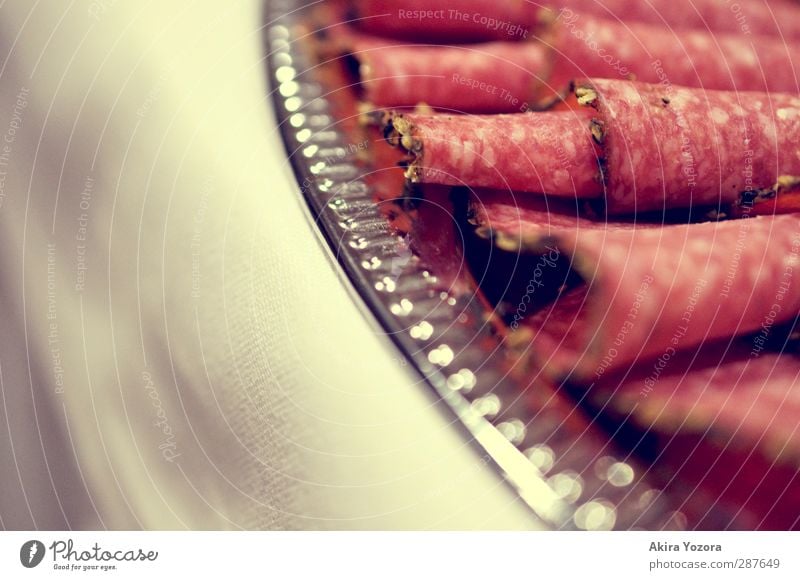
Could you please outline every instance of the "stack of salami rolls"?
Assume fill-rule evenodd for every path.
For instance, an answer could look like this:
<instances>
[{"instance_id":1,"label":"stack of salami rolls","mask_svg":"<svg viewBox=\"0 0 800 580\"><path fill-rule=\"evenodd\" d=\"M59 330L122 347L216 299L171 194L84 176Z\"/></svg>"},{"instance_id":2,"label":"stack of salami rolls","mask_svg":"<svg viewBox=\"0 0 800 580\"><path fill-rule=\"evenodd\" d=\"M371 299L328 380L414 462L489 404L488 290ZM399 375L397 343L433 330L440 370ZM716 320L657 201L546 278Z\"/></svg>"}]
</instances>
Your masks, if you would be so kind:
<instances>
[{"instance_id":1,"label":"stack of salami rolls","mask_svg":"<svg viewBox=\"0 0 800 580\"><path fill-rule=\"evenodd\" d=\"M800 527L800 370L795 323L800 311L800 104L800 4L787 0L551 0L524 1L357 0L337 4L341 21L326 31L329 46L352 62L363 112L381 121L384 140L405 153L404 178L411 184L439 184L468 192L470 233L499 254L513 254L517 265L554 264L552 272L516 289L509 284L496 305L515 344L530 343L526 356L556 384L585 394L585 403L658 438L654 458L668 458L672 477L688 489L705 489L710 502L736 506L740 527L786 529Z\"/></svg>"}]
</instances>

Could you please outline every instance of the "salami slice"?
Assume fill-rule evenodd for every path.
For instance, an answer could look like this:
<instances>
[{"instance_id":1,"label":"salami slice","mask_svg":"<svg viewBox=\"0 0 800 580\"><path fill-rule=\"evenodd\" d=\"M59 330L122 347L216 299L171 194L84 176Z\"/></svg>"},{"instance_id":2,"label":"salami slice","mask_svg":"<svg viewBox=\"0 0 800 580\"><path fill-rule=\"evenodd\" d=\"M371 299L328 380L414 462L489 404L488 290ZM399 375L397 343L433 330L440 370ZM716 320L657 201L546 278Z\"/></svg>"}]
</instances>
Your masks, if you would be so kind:
<instances>
[{"instance_id":1,"label":"salami slice","mask_svg":"<svg viewBox=\"0 0 800 580\"><path fill-rule=\"evenodd\" d=\"M620 421L635 426L654 443L658 454L657 471L670 495L685 501L693 520L704 528L735 527L746 529L796 529L800 524L800 491L795 483L800 465L800 359L795 354L761 351L758 342L761 332L756 337L723 342L685 351L664 364L639 365L630 371L606 377L596 383L590 395L593 406ZM734 517L722 518L719 511L726 511Z\"/></svg>"},{"instance_id":2,"label":"salami slice","mask_svg":"<svg viewBox=\"0 0 800 580\"><path fill-rule=\"evenodd\" d=\"M363 97L368 103L382 107L413 107L421 103L444 110L475 113L488 112L501 113L526 111L529 107L528 103L548 74L548 57L546 47L537 43L513 43L497 42L464 46L432 46L379 44L372 40L359 39L354 42L350 54L357 62Z\"/></svg>"},{"instance_id":3,"label":"salami slice","mask_svg":"<svg viewBox=\"0 0 800 580\"><path fill-rule=\"evenodd\" d=\"M361 27L374 33L400 38L410 38L418 41L447 43L495 40L523 40L532 36L531 28L537 20L537 13L541 7L523 0L492 2L485 0L463 0L457 4L439 0L428 2L421 0L358 0L352 3L352 17Z\"/></svg>"},{"instance_id":4,"label":"salami slice","mask_svg":"<svg viewBox=\"0 0 800 580\"><path fill-rule=\"evenodd\" d=\"M790 278L800 250L800 229L788 254L765 315L755 333L740 338L712 341L701 331L701 348L687 340L688 330L696 323L697 297L679 295L680 322L661 353L619 365L621 346L629 340L642 340L626 322L640 324L649 294L657 287L669 288L686 276L688 268L643 279L630 303L617 332L593 376L584 381L592 385L586 399L590 411L598 412L618 425L625 424L626 443L638 452L642 446L658 457L653 475L682 504L684 512L704 528L789 529L796 527L800 493L784 493L794 480L800 460L800 429L795 429L800 411L800 400L793 396L800 378L800 360L787 354L777 354L769 349L785 347L788 328L778 328L778 310L783 308L793 284ZM523 343L526 353L543 354L541 336L534 335L542 326L520 322L514 311L530 310L549 290L538 285L568 284L567 278L556 270L566 260L587 264L578 254L564 255L563 247L581 245L584 232L633 232L641 227L663 236L665 249L672 237L657 223L606 222L589 217L575 204L560 200L540 199L499 192L478 192L473 196L471 218L481 234L494 240L498 248L517 258L510 266L524 274L520 283L510 291L513 311L506 314L502 304L495 308L510 320L510 343ZM742 272L748 265L741 251L747 243L762 247L764 241L750 236L753 219L728 223L741 228L736 245L728 249L722 295L749 291L750 283L740 287ZM547 330L553 337L567 336L585 301L601 298L585 291L563 293L567 301L578 298L577 303L562 305L565 319ZM626 263L641 258L652 261L652 254L634 243L629 256L605 264L623 270ZM654 338L674 298L669 298L655 327ZM740 333L738 313L729 328L731 335ZM597 303L591 308L606 309L605 325L612 319L611 309ZM508 271L498 275L501 286L514 277ZM524 259L519 250L532 250L537 254ZM728 309L728 299L722 296L717 299ZM618 293L624 289L624 280L618 280ZM751 300L765 300L753 292ZM705 276L701 267L693 276Z\"/></svg>"},{"instance_id":5,"label":"salami slice","mask_svg":"<svg viewBox=\"0 0 800 580\"><path fill-rule=\"evenodd\" d=\"M560 0L553 3L555 10L568 9L578 13L592 14L632 22L637 21L680 30L692 29L731 33L744 36L759 35L772 35L788 38L800 38L800 19L798 19L798 7L785 3L767 3L762 0L742 0L735 2L724 0L694 0L687 2L668 0L654 0L632 3L626 0Z\"/></svg>"},{"instance_id":6,"label":"salami slice","mask_svg":"<svg viewBox=\"0 0 800 580\"><path fill-rule=\"evenodd\" d=\"M773 325L793 319L800 310L800 215L786 215L721 222L659 227L631 227L587 228L551 227L547 234L534 231L517 236L495 231L495 245L502 250L535 254L550 251L569 260L583 282L562 294L553 304L524 321L534 334L532 352L557 381L566 378L588 384L617 369L625 369L635 362L668 361L681 350L708 341L756 331L766 321ZM490 219L485 225L494 227Z\"/></svg>"},{"instance_id":7,"label":"salami slice","mask_svg":"<svg viewBox=\"0 0 800 580\"><path fill-rule=\"evenodd\" d=\"M735 3L724 0L694 0L690 2L677 2L673 0L650 0L646 2L631 2L627 0L557 0L537 3L520 0L497 2L486 0L466 0L456 4L443 0L358 0L353 5L353 16L364 28L381 34L432 42L445 42L508 39L525 39L533 34L542 17L542 8L547 6L555 10L570 9L573 13L592 15L628 22L642 22L680 30L693 29L732 33L745 36L756 35L771 35L781 38L800 38L800 8L788 3L766 3L760 0L739 0Z\"/></svg>"},{"instance_id":8,"label":"salami slice","mask_svg":"<svg viewBox=\"0 0 800 580\"><path fill-rule=\"evenodd\" d=\"M614 214L704 204L714 206L739 202L743 194L774 186L783 175L800 175L800 98L789 94L772 93L707 91L664 84L649 84L601 79L578 82L576 92L579 103L592 107L598 112L592 123L603 146L608 210Z\"/></svg>"},{"instance_id":9,"label":"salami slice","mask_svg":"<svg viewBox=\"0 0 800 580\"><path fill-rule=\"evenodd\" d=\"M775 196L781 189L796 189L800 172L800 97L776 93L708 91L673 86L601 79L579 82L575 91L578 102L594 113L591 118L569 111L483 117L433 116L394 116L386 131L392 144L403 147L414 157L407 175L413 181L538 192L565 197L593 198L603 194L597 175L599 171L605 184L607 211L612 214L636 213L680 207L707 206L719 208ZM600 158L589 137L600 145Z\"/></svg>"},{"instance_id":10,"label":"salami slice","mask_svg":"<svg viewBox=\"0 0 800 580\"><path fill-rule=\"evenodd\" d=\"M665 213L659 212L636 216L633 220L603 215L597 203L546 196L531 196L510 191L482 190L473 190L469 200L470 223L486 230L478 233L485 237L496 233L508 237L540 236L553 234L576 233L582 230L603 230L645 228L658 228L663 226L705 222L719 219L719 215L714 212L689 212L681 209Z\"/></svg>"},{"instance_id":11,"label":"salami slice","mask_svg":"<svg viewBox=\"0 0 800 580\"><path fill-rule=\"evenodd\" d=\"M604 229L612 227L628 228L635 227L635 222L611 222L598 220L592 215L588 215L579 205L557 198L553 198L516 195L512 192L488 191L473 191L470 201L470 213L472 222L480 228L479 235L485 237L498 233L508 237L525 237L548 236L554 233L575 232L584 229Z\"/></svg>"},{"instance_id":12,"label":"salami slice","mask_svg":"<svg viewBox=\"0 0 800 580\"><path fill-rule=\"evenodd\" d=\"M759 344L760 337L774 328L760 331L754 338L732 344L727 341L697 350L688 350L665 364L658 362L637 366L630 372L605 378L596 384L594 399L622 414L633 413L634 421L645 428L669 434L684 433L703 434L709 430L738 447L752 449L758 445L770 459L790 462L800 467L800 359L795 355L763 351Z\"/></svg>"},{"instance_id":13,"label":"salami slice","mask_svg":"<svg viewBox=\"0 0 800 580\"><path fill-rule=\"evenodd\" d=\"M769 37L753 35L745 39L735 34L713 34L706 30L677 31L658 25L623 22L580 15L572 10L563 10L548 35L553 48L553 76L549 83L560 87L576 76L624 79L633 78L642 82L663 83L720 90L774 91L796 93L800 90L800 47Z\"/></svg>"},{"instance_id":14,"label":"salami slice","mask_svg":"<svg viewBox=\"0 0 800 580\"><path fill-rule=\"evenodd\" d=\"M800 48L768 37L750 36L746 42L736 35L713 35L706 31L685 31L680 34L662 27L644 24L633 24L582 16L565 10L542 34L543 42L494 42L470 45L413 45L366 35L343 25L336 26L330 34L338 37L337 45L358 63L359 80L367 103L381 107L411 107L423 103L443 109L476 113L495 112L519 112L553 99L574 77L635 78L639 81L731 90L760 90L797 92L800 75Z\"/></svg>"},{"instance_id":15,"label":"salami slice","mask_svg":"<svg viewBox=\"0 0 800 580\"><path fill-rule=\"evenodd\" d=\"M391 117L385 130L389 142L407 150L414 158L407 171L407 177L415 182L517 190L533 190L560 196L587 198L602 196L603 191L598 172L598 152L590 131L591 112L586 110L526 114L476 116L422 115L396 115Z\"/></svg>"}]
</instances>

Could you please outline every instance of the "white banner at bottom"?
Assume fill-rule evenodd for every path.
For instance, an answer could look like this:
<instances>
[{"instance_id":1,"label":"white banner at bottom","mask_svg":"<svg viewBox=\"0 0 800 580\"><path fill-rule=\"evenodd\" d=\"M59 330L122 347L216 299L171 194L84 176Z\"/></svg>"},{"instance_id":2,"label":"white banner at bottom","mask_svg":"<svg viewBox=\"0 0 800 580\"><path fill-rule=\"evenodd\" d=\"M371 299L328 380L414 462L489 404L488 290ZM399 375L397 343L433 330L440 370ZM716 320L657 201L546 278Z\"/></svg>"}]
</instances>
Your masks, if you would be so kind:
<instances>
[{"instance_id":1,"label":"white banner at bottom","mask_svg":"<svg viewBox=\"0 0 800 580\"><path fill-rule=\"evenodd\" d=\"M800 578L800 534L777 532L699 532L695 533L621 532L584 533L576 532L136 532L4 532L0 534L0 578L159 578L174 574L198 574L197 578L254 576L270 578L397 579L440 577L477 578L536 578L556 574L568 577L631 579L654 578L740 578L769 579Z\"/></svg>"}]
</instances>

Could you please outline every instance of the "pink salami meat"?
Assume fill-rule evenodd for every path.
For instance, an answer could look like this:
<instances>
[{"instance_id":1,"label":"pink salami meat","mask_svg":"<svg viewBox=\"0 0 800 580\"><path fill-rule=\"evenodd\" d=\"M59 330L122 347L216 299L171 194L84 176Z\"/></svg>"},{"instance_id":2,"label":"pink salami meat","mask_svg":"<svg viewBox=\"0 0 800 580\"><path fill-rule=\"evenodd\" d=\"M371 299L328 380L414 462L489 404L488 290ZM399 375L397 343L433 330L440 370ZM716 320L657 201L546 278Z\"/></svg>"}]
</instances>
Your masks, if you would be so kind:
<instances>
[{"instance_id":1,"label":"pink salami meat","mask_svg":"<svg viewBox=\"0 0 800 580\"><path fill-rule=\"evenodd\" d=\"M704 433L711 429L735 446L751 449L759 445L770 458L800 464L800 431L797 427L800 417L800 359L795 355L763 351L757 341L763 333L759 332L756 337L731 344L727 341L697 350L689 350L663 363L657 360L650 364L637 366L630 372L606 377L595 385L597 400L610 405L620 413L634 412L634 421L643 427L665 433Z\"/></svg>"},{"instance_id":2,"label":"pink salami meat","mask_svg":"<svg viewBox=\"0 0 800 580\"><path fill-rule=\"evenodd\" d=\"M374 33L395 37L442 43L496 40L524 40L531 36L531 27L537 20L537 14L541 7L523 0L492 2L485 0L463 0L457 3L441 1L426 2L422 0L358 0L352 3L352 16L361 27Z\"/></svg>"},{"instance_id":3,"label":"pink salami meat","mask_svg":"<svg viewBox=\"0 0 800 580\"><path fill-rule=\"evenodd\" d=\"M796 232L779 270L757 272L768 259L742 253L745 246L753 243L771 257L773 250L762 236L751 236L751 227L759 221L743 220L725 225L740 228L736 244L716 253L711 244L726 244L725 234L708 244L711 256L725 254L724 281L716 299L726 311L743 303L731 304L728 297L736 291L765 306L758 328L743 337L713 341L714 326L696 317L702 293L717 291L699 280L712 280L701 264L690 275L687 268L672 268L663 275L645 274L637 289L626 291L625 279L615 279L606 296L632 291L623 319L614 316L614 298L604 301L597 289L565 293L560 310L564 320L543 329L557 340L568 336L582 309L595 308L600 316L584 315L583 321L604 318L599 324L617 326L615 336L598 334L597 340L606 341L605 356L597 365L594 374L583 381L591 386L586 399L609 420L637 427L628 437L636 448L647 432L647 447L659 455L654 477L682 506L682 511L704 528L795 529L800 505L800 493L792 486L800 461L800 398L795 396L800 378L800 358L770 350L784 347L788 329L779 327L780 321L793 319L790 295L797 282L791 278L800 261L800 221L790 225ZM517 259L528 280L525 292L544 292L536 283L560 280L543 272L557 260L562 248L589 244L583 234L630 234L647 227L653 235L662 235L665 247L673 243L670 226L662 229L658 223L602 222L584 214L576 204L561 200L539 199L502 192L475 192L472 219L482 229L490 229L497 247L508 252L533 251L539 255L528 261ZM626 258L609 259L604 265L620 277L638 275L625 265L640 259L663 267L668 260L653 259L653 253L634 241ZM511 322L512 337L519 332L521 341L533 340L525 353L553 354L541 341L541 319L532 324ZM639 353L634 360L621 363L627 341L645 344L651 340L663 341L657 354ZM741 276L748 267L753 275L774 280L773 292L750 291L755 285ZM744 317L738 311L723 334L740 334ZM583 255L569 254L576 267L593 268ZM651 325L654 331L644 338L634 329L638 324ZM662 329L669 316L673 332L668 341ZM663 299L661 312L654 317L646 312ZM676 246L699 242L683 235ZM683 255L694 262L694 256L680 248L672 257ZM602 284L610 283L597 269L596 280ZM526 300L519 300L514 307L525 308ZM680 286L685 276L690 284ZM597 299L593 307L585 303Z\"/></svg>"},{"instance_id":4,"label":"pink salami meat","mask_svg":"<svg viewBox=\"0 0 800 580\"><path fill-rule=\"evenodd\" d=\"M684 31L680 33L658 26L628 23L582 16L566 10L542 32L543 42L496 42L468 45L413 45L366 35L343 25L333 27L341 48L358 62L359 79L368 103L382 107L412 107L422 102L438 108L466 112L519 112L552 99L576 76L626 79L635 77L639 81L701 87L706 89L783 91L797 93L800 62L800 48L768 37L750 36L746 42L736 35L713 35L706 31Z\"/></svg>"},{"instance_id":5,"label":"pink salami meat","mask_svg":"<svg viewBox=\"0 0 800 580\"><path fill-rule=\"evenodd\" d=\"M592 122L597 136L603 144L608 211L620 213L707 204L714 206L739 202L743 193L773 187L781 177L800 174L800 98L793 95L774 93L707 91L661 84L649 84L601 79L577 83L576 93L579 103L596 108L597 116Z\"/></svg>"},{"instance_id":6,"label":"pink salami meat","mask_svg":"<svg viewBox=\"0 0 800 580\"><path fill-rule=\"evenodd\" d=\"M771 37L751 36L746 39L734 34L713 34L705 30L676 31L663 26L624 22L583 16L566 9L559 16L550 35L553 48L553 76L549 83L557 88L577 76L624 79L633 78L641 82L662 83L721 90L776 91L798 93L800 73L800 47Z\"/></svg>"},{"instance_id":7,"label":"pink salami meat","mask_svg":"<svg viewBox=\"0 0 800 580\"><path fill-rule=\"evenodd\" d=\"M626 0L562 0L552 3L556 9L569 9L579 13L592 14L627 21L637 21L680 30L693 29L732 33L740 35L775 35L790 38L800 38L800 20L798 20L798 7L787 3L766 2L762 0L742 0L735 2L724 0L699 0L685 1L663 0L650 0L646 2L630 2Z\"/></svg>"},{"instance_id":8,"label":"pink salami meat","mask_svg":"<svg viewBox=\"0 0 800 580\"><path fill-rule=\"evenodd\" d=\"M604 220L584 204L557 197L530 196L509 191L485 190L472 190L469 202L470 222L477 227L476 233L483 238L492 239L498 244L516 252L523 247L528 247L528 242L539 239L545 240L557 236L560 240L571 239L570 244L576 243L581 232L590 231L612 232L618 230L660 228L667 224L661 221ZM692 217L682 214L675 217L679 224Z\"/></svg>"},{"instance_id":9,"label":"pink salami meat","mask_svg":"<svg viewBox=\"0 0 800 580\"><path fill-rule=\"evenodd\" d=\"M518 195L513 192L487 191L474 191L470 201L472 220L476 225L507 236L522 237L548 236L554 233L575 232L584 229L603 229L611 227L631 228L636 226L634 222L620 222L614 223L595 219L584 212L575 204L562 199Z\"/></svg>"},{"instance_id":10,"label":"pink salami meat","mask_svg":"<svg viewBox=\"0 0 800 580\"><path fill-rule=\"evenodd\" d=\"M605 377L594 385L590 397L597 408L635 425L657 442L660 470L665 473L666 491L685 503L692 518L704 527L737 527L745 529L796 529L800 524L800 491L794 483L800 465L800 359L796 354L762 351L759 343L760 331L755 337L721 342L683 352L668 361L636 366L632 370ZM725 510L734 518L713 522L712 512Z\"/></svg>"},{"instance_id":11,"label":"pink salami meat","mask_svg":"<svg viewBox=\"0 0 800 580\"><path fill-rule=\"evenodd\" d=\"M796 186L800 172L800 97L776 93L706 91L666 85L599 79L578 82L575 92L579 104L594 112L591 118L569 111L497 116L395 116L387 130L391 142L406 149L414 157L408 175L413 181L538 192L565 197L592 198L604 193L596 174L602 172L608 213L620 214L698 206L720 207L744 202L755 197L771 197L782 188ZM600 144L600 158L591 139Z\"/></svg>"},{"instance_id":12,"label":"pink salami meat","mask_svg":"<svg viewBox=\"0 0 800 580\"><path fill-rule=\"evenodd\" d=\"M359 63L359 74L364 100L379 107L413 107L420 103L455 112L519 112L529 109L528 100L532 98L548 73L548 57L544 46L537 43L518 44L499 42L461 46L420 46L389 44L379 45L371 40L358 40L353 44L350 54Z\"/></svg>"},{"instance_id":13,"label":"pink salami meat","mask_svg":"<svg viewBox=\"0 0 800 580\"><path fill-rule=\"evenodd\" d=\"M525 114L477 116L422 115L394 115L385 130L389 142L406 150L414 157L406 174L411 181L510 190L534 190L561 196L588 198L602 196L602 186L599 180L597 150L590 132L590 117L585 110Z\"/></svg>"},{"instance_id":14,"label":"pink salami meat","mask_svg":"<svg viewBox=\"0 0 800 580\"><path fill-rule=\"evenodd\" d=\"M532 350L554 378L590 383L617 369L655 360L669 360L682 349L691 348L703 342L756 331L766 321L774 325L793 319L800 311L800 215L786 215L720 222L659 227L555 229L547 235L499 236L495 243L504 250L537 252L547 245L568 258L583 283L561 295L553 304L525 321L535 334Z\"/></svg>"},{"instance_id":15,"label":"pink salami meat","mask_svg":"<svg viewBox=\"0 0 800 580\"><path fill-rule=\"evenodd\" d=\"M800 8L790 3L766 2L762 0L739 0L735 3L724 0L694 0L687 2L668 0L649 0L645 2L631 2L627 0L562 0L531 2L516 0L505 2L494 2L487 0L466 0L457 4L442 0L429 1L417 0L359 0L353 4L353 16L367 29L380 34L437 42L444 42L528 38L541 20L542 9L548 7L554 10L568 9L578 14L592 15L628 22L643 22L678 30L693 29L731 33L745 36L756 35L773 35L779 38L800 38Z\"/></svg>"},{"instance_id":16,"label":"pink salami meat","mask_svg":"<svg viewBox=\"0 0 800 580\"><path fill-rule=\"evenodd\" d=\"M800 22L798 18L798 6L787 3L766 2L762 0L745 0L731 3L727 0L694 0L687 2L665 0L631 3L624 0L602 0L601 5L616 17L626 20L633 20L682 29L699 29L747 35L776 35L788 38L800 38ZM593 0L565 0L561 5L578 10L603 14Z\"/></svg>"}]
</instances>

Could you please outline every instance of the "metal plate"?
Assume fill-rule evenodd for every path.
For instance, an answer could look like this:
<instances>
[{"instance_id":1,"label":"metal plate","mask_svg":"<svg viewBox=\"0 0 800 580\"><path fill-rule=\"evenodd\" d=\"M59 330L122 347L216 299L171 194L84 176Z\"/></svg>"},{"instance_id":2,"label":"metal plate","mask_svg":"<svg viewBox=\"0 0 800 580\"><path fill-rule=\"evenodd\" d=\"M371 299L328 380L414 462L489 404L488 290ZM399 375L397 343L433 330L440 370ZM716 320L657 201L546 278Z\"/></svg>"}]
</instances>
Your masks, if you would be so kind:
<instances>
[{"instance_id":1,"label":"metal plate","mask_svg":"<svg viewBox=\"0 0 800 580\"><path fill-rule=\"evenodd\" d=\"M298 181L298 191L305 197L317 224L339 260L344 273L399 350L399 360L408 362L446 403L484 457L490 461L536 515L552 529L680 529L686 525L686 517L670 508L669 500L643 477L647 470L633 458L615 450L606 433L592 424L575 405L565 405L556 391L531 397L531 389L545 389L531 377L521 378L507 371L503 342L487 321L487 309L472 294L454 295L442 291L435 272L409 251L408 241L391 228L357 158L363 153L341 123L327 95L337 87L326 86L325 76L314 60L306 27L308 7L290 0L267 2L265 40L271 93L284 141Z\"/></svg>"}]
</instances>

